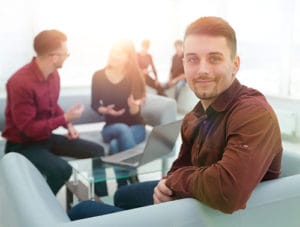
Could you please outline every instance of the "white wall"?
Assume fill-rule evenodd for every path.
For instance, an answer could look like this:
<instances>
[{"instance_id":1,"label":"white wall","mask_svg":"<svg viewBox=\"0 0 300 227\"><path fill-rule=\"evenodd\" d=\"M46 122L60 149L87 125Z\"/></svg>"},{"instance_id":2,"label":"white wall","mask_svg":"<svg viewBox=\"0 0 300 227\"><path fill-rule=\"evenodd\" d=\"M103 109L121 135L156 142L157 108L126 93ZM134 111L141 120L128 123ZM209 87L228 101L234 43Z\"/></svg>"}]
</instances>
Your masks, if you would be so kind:
<instances>
[{"instance_id":1,"label":"white wall","mask_svg":"<svg viewBox=\"0 0 300 227\"><path fill-rule=\"evenodd\" d=\"M13 72L31 59L33 55L32 44L33 37L41 30L55 28L64 31L69 36L69 47L71 55L61 70L62 88L73 86L89 86L93 72L105 65L108 51L113 40L123 37L132 38L138 49L141 39L148 38L152 41L151 52L158 70L159 76L162 81L166 80L173 51L173 40L182 38L186 25L200 16L211 15L222 16L232 24L236 31L238 40L238 52L241 57L241 67L238 77L244 84L258 89L267 95L280 95L300 99L300 40L300 1L292 0L210 0L155 0L151 1L141 0L112 0L108 1L94 0L79 0L75 1L65 0L0 0L0 97L5 95L4 86L7 79Z\"/></svg>"},{"instance_id":2,"label":"white wall","mask_svg":"<svg viewBox=\"0 0 300 227\"><path fill-rule=\"evenodd\" d=\"M279 122L280 123L282 128L286 128L288 125L291 129L295 129L295 131L294 135L287 135L288 138L293 140L296 139L299 143L300 139L300 100L298 99L294 99L286 97L278 96L267 96L267 99L272 106L278 114Z\"/></svg>"},{"instance_id":3,"label":"white wall","mask_svg":"<svg viewBox=\"0 0 300 227\"><path fill-rule=\"evenodd\" d=\"M61 72L63 87L70 86L89 86L92 73L105 65L108 51L113 40L123 37L132 38L138 49L141 40L148 37L152 42L151 50L161 80L165 81L169 71L174 39L182 38L186 25L200 16L211 15L222 16L231 23L237 32L238 44L238 52L241 57L241 69L237 77L245 84L259 89L265 94L290 96L300 98L300 79L298 75L300 71L300 9L300 1L292 0L210 0L155 0L151 1L141 0L112 0L108 1L94 0L79 0L75 1L65 0L1 0L0 13L0 48L1 52L0 61L0 96L3 91L5 81L15 70L30 60L33 54L32 49L32 39L40 31L44 29L56 28L66 32L69 37L69 47L71 55Z\"/></svg>"},{"instance_id":4,"label":"white wall","mask_svg":"<svg viewBox=\"0 0 300 227\"><path fill-rule=\"evenodd\" d=\"M29 16L32 12L31 8L32 8L30 0L26 1L14 0L6 1L4 4L3 0L0 0L1 4L0 5L0 54L0 96L2 96L4 92L4 85L7 78L17 69L26 62L32 58L33 52L32 48L33 26L32 21L30 16Z\"/></svg>"},{"instance_id":5,"label":"white wall","mask_svg":"<svg viewBox=\"0 0 300 227\"><path fill-rule=\"evenodd\" d=\"M60 71L61 75L62 86L89 86L93 72L105 66L107 58L107 54L113 41L122 38L131 38L135 43L138 50L140 47L140 42L144 39L150 39L152 44L149 51L152 53L160 79L166 81L171 61L171 57L174 52L173 41L179 38L176 27L176 6L175 1L169 0L162 1L156 0L150 2L143 0L112 0L108 1L94 0L81 0L77 1L61 0L15 0L7 1L1 0L0 13L0 37L1 41L0 72L0 86L1 92L3 95L4 85L6 80L14 71L29 61L33 55L32 46L32 41L35 35L42 30L55 28L61 30L67 34L69 39L69 49L71 54Z\"/></svg>"}]
</instances>

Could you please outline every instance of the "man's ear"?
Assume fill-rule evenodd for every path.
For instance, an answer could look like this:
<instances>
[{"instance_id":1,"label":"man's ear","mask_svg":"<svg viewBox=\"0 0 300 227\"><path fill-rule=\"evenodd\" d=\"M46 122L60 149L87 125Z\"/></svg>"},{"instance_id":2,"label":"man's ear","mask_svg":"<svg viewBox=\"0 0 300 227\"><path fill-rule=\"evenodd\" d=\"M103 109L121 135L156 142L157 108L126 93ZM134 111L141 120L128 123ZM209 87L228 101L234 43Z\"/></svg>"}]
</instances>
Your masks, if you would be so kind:
<instances>
[{"instance_id":1,"label":"man's ear","mask_svg":"<svg viewBox=\"0 0 300 227\"><path fill-rule=\"evenodd\" d=\"M233 65L233 74L236 75L239 70L240 66L240 58L241 57L237 56L234 58Z\"/></svg>"}]
</instances>

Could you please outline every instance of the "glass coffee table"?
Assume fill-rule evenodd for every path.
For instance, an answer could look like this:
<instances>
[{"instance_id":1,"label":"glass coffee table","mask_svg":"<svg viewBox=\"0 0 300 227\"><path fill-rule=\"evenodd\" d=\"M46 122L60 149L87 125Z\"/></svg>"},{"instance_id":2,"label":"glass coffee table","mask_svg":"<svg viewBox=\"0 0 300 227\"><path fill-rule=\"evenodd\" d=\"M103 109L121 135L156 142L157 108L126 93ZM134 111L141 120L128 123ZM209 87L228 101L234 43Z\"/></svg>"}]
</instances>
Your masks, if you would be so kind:
<instances>
[{"instance_id":1,"label":"glass coffee table","mask_svg":"<svg viewBox=\"0 0 300 227\"><path fill-rule=\"evenodd\" d=\"M94 188L94 184L101 182L107 182L113 180L131 177L135 176L136 172L140 179L143 175L156 173L160 174L160 178L161 177L166 174L170 167L175 157L175 151L167 155L136 168L129 167L117 165L109 164L102 162L100 158L94 158L73 160L69 162L73 169L73 175L70 181L66 183L66 205L67 209L71 209L74 199L74 195L79 201L86 200L97 200L101 201L99 197L95 195ZM126 170L126 173L122 172L122 170Z\"/></svg>"}]
</instances>

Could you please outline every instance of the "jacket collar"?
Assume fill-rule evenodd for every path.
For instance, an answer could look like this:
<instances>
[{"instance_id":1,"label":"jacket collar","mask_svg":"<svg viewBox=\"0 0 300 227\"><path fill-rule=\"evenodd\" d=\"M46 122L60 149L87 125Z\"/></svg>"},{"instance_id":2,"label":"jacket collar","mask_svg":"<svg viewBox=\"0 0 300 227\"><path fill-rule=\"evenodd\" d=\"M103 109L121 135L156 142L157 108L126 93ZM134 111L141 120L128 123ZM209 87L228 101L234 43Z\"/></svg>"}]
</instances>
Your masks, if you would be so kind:
<instances>
[{"instance_id":1,"label":"jacket collar","mask_svg":"<svg viewBox=\"0 0 300 227\"><path fill-rule=\"evenodd\" d=\"M232 102L236 97L242 87L242 86L238 80L236 78L227 90L226 90L216 98L216 100L208 107L206 111L204 109L202 105L201 101L199 101L193 110L193 111L196 115L205 113L209 115L211 113L216 111L217 112L221 112L225 111Z\"/></svg>"}]
</instances>

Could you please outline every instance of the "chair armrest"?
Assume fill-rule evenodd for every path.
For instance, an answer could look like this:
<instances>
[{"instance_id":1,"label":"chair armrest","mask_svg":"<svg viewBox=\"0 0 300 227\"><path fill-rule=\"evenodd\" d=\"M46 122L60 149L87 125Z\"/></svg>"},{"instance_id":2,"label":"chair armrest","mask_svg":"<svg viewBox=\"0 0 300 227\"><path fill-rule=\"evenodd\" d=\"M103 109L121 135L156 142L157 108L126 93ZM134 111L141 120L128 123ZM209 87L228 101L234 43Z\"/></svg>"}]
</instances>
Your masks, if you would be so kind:
<instances>
[{"instance_id":1,"label":"chair armrest","mask_svg":"<svg viewBox=\"0 0 300 227\"><path fill-rule=\"evenodd\" d=\"M247 226L278 227L285 226L294 227L299 226L300 220L299 212L300 196L300 174L297 175L289 176L260 183L255 189L247 203L246 209L237 211L232 214L222 214L216 215L212 212L210 212L211 216L214 226L242 226L249 227ZM221 225L225 223L227 225Z\"/></svg>"},{"instance_id":2,"label":"chair armrest","mask_svg":"<svg viewBox=\"0 0 300 227\"><path fill-rule=\"evenodd\" d=\"M25 226L38 227L42 226L49 227L56 226L57 223L64 223L70 221L64 210L60 205L58 201L50 189L44 178L32 163L22 155L14 152L6 154L1 160L0 165L0 226L13 227Z\"/></svg>"},{"instance_id":3,"label":"chair armrest","mask_svg":"<svg viewBox=\"0 0 300 227\"><path fill-rule=\"evenodd\" d=\"M112 227L127 226L135 227L146 226L162 226L166 227L171 226L195 226L208 227L203 220L202 213L198 211L201 210L202 206L200 203L193 199L183 199L165 203L139 208L106 215L85 219L74 221L72 223L68 223L58 226L65 227L80 227L87 226L91 227L108 226Z\"/></svg>"},{"instance_id":4,"label":"chair armrest","mask_svg":"<svg viewBox=\"0 0 300 227\"><path fill-rule=\"evenodd\" d=\"M285 226L294 227L299 226L300 220L299 212L300 196L300 175L295 175L290 177L281 178L259 184L249 199L246 209L237 211L232 214L225 214L209 207L194 199L188 198L160 204L125 211L71 222L58 226L65 227L80 227L87 226L91 227L106 226L121 226L130 226L134 227L143 226L195 226L208 227L212 226L217 227L251 227L255 226L268 227L280 227Z\"/></svg>"},{"instance_id":5,"label":"chair armrest","mask_svg":"<svg viewBox=\"0 0 300 227\"><path fill-rule=\"evenodd\" d=\"M209 207L194 199L189 198L125 211L71 222L53 194L50 190L43 177L33 165L22 155L15 153L9 153L2 158L0 162L0 225L9 227L12 226L42 226L79 227L87 226L91 227L106 226L127 226L141 226L145 225L150 226L217 226L244 227L252 226L277 227L286 226L287 222L289 227L299 226L300 220L299 212L300 196L300 174L281 178L260 183L253 192L247 204L246 209L237 211L232 214L225 214Z\"/></svg>"}]
</instances>

